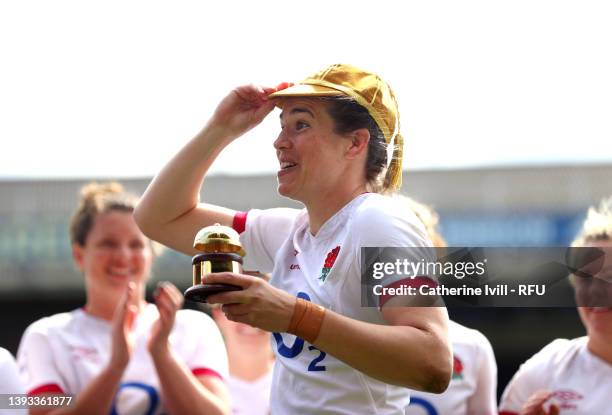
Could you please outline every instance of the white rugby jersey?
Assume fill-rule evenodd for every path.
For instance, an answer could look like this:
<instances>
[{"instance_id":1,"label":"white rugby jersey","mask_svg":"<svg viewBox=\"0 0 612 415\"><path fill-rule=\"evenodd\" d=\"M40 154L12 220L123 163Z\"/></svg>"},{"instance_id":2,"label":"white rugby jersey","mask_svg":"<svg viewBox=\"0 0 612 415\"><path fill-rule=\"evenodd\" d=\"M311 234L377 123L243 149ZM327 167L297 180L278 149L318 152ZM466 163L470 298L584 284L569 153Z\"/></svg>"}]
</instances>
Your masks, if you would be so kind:
<instances>
[{"instance_id":1,"label":"white rugby jersey","mask_svg":"<svg viewBox=\"0 0 612 415\"><path fill-rule=\"evenodd\" d=\"M328 309L354 319L377 324L386 324L378 307L361 307L361 247L422 247L431 246L422 224L408 207L389 197L369 193L356 197L328 220L314 237L310 232L307 211L287 209L253 210L246 217L238 213L233 224L237 231L243 230L241 241L247 253L245 268L272 273L271 284L289 293L321 305ZM409 393L407 389L387 384L371 378L289 333L273 333L272 346L277 358L275 363L271 398L271 414L403 414L409 402Z\"/></svg>"},{"instance_id":2,"label":"white rugby jersey","mask_svg":"<svg viewBox=\"0 0 612 415\"><path fill-rule=\"evenodd\" d=\"M25 393L25 389L21 382L16 362L11 353L0 346L0 394L21 394Z\"/></svg>"},{"instance_id":3,"label":"white rugby jersey","mask_svg":"<svg viewBox=\"0 0 612 415\"><path fill-rule=\"evenodd\" d=\"M251 382L239 379L230 375L227 381L227 385L231 396L232 410L232 415L268 415L270 412L270 393L272 382L272 371Z\"/></svg>"},{"instance_id":4,"label":"white rugby jersey","mask_svg":"<svg viewBox=\"0 0 612 415\"><path fill-rule=\"evenodd\" d=\"M497 413L496 395L497 377L497 368L492 347L487 338L477 330L471 329L451 321L449 327L449 333L453 351L453 375L448 389L443 394L434 394L415 391L411 392L411 402L406 413L410 415L492 415Z\"/></svg>"},{"instance_id":5,"label":"white rugby jersey","mask_svg":"<svg viewBox=\"0 0 612 415\"><path fill-rule=\"evenodd\" d=\"M553 392L553 396L545 405L545 410L552 402L558 406L562 415L577 415L608 414L612 412L610 401L610 386L612 382L612 365L591 353L587 347L588 337L581 337L572 340L564 339L556 339L525 362L521 366L504 391L500 406L500 414L518 414L531 395L541 390L548 390Z\"/></svg>"},{"instance_id":6,"label":"white rugby jersey","mask_svg":"<svg viewBox=\"0 0 612 415\"><path fill-rule=\"evenodd\" d=\"M97 376L110 360L111 348L111 323L91 315L81 308L71 312L58 314L38 320L25 331L18 352L18 362L29 395L47 392L54 392L77 395L87 386L93 377ZM147 347L151 328L159 315L155 304L148 304L138 316L134 324L136 343L131 359L123 375L111 413L118 414L158 414L164 411L161 400L159 379ZM203 313L191 310L178 310L169 340L174 350L196 376L209 375L226 379L228 374L227 354L220 332L212 319Z\"/></svg>"},{"instance_id":7,"label":"white rugby jersey","mask_svg":"<svg viewBox=\"0 0 612 415\"><path fill-rule=\"evenodd\" d=\"M20 378L16 362L11 353L0 347L0 394L14 395L26 393ZM19 414L27 414L27 409L8 409L9 404L8 399L5 399L3 403L6 404L4 408L0 408L0 415Z\"/></svg>"}]
</instances>

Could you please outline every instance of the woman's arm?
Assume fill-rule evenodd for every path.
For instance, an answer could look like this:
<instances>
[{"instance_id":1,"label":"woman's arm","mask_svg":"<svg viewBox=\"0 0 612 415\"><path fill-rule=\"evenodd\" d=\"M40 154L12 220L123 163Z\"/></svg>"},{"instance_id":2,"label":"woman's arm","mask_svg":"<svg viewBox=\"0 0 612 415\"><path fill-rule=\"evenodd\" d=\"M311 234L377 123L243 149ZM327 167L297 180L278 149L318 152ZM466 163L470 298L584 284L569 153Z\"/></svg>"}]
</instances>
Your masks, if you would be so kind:
<instances>
[{"instance_id":1,"label":"woman's arm","mask_svg":"<svg viewBox=\"0 0 612 415\"><path fill-rule=\"evenodd\" d=\"M159 312L159 318L152 328L151 336L148 343L148 348L153 360L160 381L162 396L165 408L172 414L230 414L229 394L223 381L213 376L204 376L196 377L175 353L168 340L174 324L177 311L182 307L183 297L176 287L170 283L161 283L155 293L155 302ZM217 339L203 339L203 341L214 341Z\"/></svg>"},{"instance_id":2,"label":"woman's arm","mask_svg":"<svg viewBox=\"0 0 612 415\"><path fill-rule=\"evenodd\" d=\"M327 310L319 335L313 345L332 355L365 374L384 382L417 390L441 394L448 386L452 372L452 353L447 337L447 323L448 317L445 309L440 307L401 307L385 306L382 310L383 316L389 325L380 325L358 321Z\"/></svg>"},{"instance_id":3,"label":"woman's arm","mask_svg":"<svg viewBox=\"0 0 612 415\"><path fill-rule=\"evenodd\" d=\"M112 324L112 345L111 358L107 366L74 398L74 402L71 406L60 408L30 407L30 415L54 415L99 414L104 415L109 414L124 371L128 364L134 348L135 341L132 329L137 315L137 308L133 305L135 293L134 284L130 283L115 312Z\"/></svg>"},{"instance_id":4,"label":"woman's arm","mask_svg":"<svg viewBox=\"0 0 612 415\"><path fill-rule=\"evenodd\" d=\"M85 389L74 398L74 403L67 407L59 408L37 407L30 407L28 412L32 415L76 415L95 414L105 415L109 413L124 370L118 370L109 366L93 379ZM48 395L52 396L58 394L52 393L47 394L41 394L40 396ZM65 396L63 393L58 395Z\"/></svg>"},{"instance_id":5,"label":"woman's arm","mask_svg":"<svg viewBox=\"0 0 612 415\"><path fill-rule=\"evenodd\" d=\"M172 414L212 414L230 414L229 394L223 380L210 376L194 376L191 372L169 347L165 351L152 354L153 359L160 381L164 406Z\"/></svg>"},{"instance_id":6,"label":"woman's arm","mask_svg":"<svg viewBox=\"0 0 612 415\"><path fill-rule=\"evenodd\" d=\"M267 88L251 85L238 87L222 100L212 117L200 133L176 154L150 184L134 213L138 225L147 236L175 249L188 254L195 253L193 246L194 236L201 227L218 223L231 227L234 214L232 210L211 205L199 204L199 195L205 176L213 162L223 149L232 141L260 123L274 108L274 102L266 97L271 93L287 85L283 84L276 88Z\"/></svg>"},{"instance_id":7,"label":"woman's arm","mask_svg":"<svg viewBox=\"0 0 612 415\"><path fill-rule=\"evenodd\" d=\"M320 331L313 345L367 375L387 383L435 393L442 393L448 385L452 371L452 354L447 332L448 317L445 309L440 307L396 307L391 299L382 309L383 316L390 325L380 325L355 320L326 309ZM269 331L284 332L288 330L297 298L261 280L247 275L228 273L209 274L209 283L227 283L242 286L244 290L220 294L209 297L208 302L224 304L223 310L230 320L249 324Z\"/></svg>"}]
</instances>

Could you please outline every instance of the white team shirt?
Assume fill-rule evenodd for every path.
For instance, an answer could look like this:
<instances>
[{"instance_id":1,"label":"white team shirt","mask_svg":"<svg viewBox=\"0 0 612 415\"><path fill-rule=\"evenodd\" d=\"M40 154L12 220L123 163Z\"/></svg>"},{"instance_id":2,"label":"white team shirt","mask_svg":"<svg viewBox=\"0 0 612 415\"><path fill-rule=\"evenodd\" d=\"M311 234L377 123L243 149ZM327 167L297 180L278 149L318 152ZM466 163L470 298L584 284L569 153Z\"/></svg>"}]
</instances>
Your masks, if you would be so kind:
<instances>
[{"instance_id":1,"label":"white team shirt","mask_svg":"<svg viewBox=\"0 0 612 415\"><path fill-rule=\"evenodd\" d=\"M531 395L540 390L550 390L555 394L545 405L546 410L551 402L555 404L560 408L560 414L575 415L606 414L611 412L610 403L610 386L612 382L612 365L591 353L587 347L588 337L582 337L571 340L563 339L556 339L525 362L514 376L504 391L500 406L500 414L517 414Z\"/></svg>"},{"instance_id":2,"label":"white team shirt","mask_svg":"<svg viewBox=\"0 0 612 415\"><path fill-rule=\"evenodd\" d=\"M283 209L253 210L248 213L241 241L246 250L245 267L272 273L271 284L291 294L309 300L335 312L357 320L378 324L386 324L378 307L361 307L361 247L431 247L422 224L408 207L389 197L369 193L356 197L328 220L314 237L311 233L306 210ZM276 415L297 414L403 414L410 398L409 391L371 378L291 334L285 333L273 333L272 346L276 356L271 397L271 412Z\"/></svg>"},{"instance_id":3,"label":"white team shirt","mask_svg":"<svg viewBox=\"0 0 612 415\"><path fill-rule=\"evenodd\" d=\"M14 395L21 394L25 394L25 388L21 382L16 362L12 355L6 350L0 347L0 394ZM11 409L4 407L6 408L0 408L0 415L19 414L26 414L28 409L17 410L19 409ZM8 397L2 402L8 406Z\"/></svg>"},{"instance_id":4,"label":"white team shirt","mask_svg":"<svg viewBox=\"0 0 612 415\"><path fill-rule=\"evenodd\" d=\"M497 413L496 393L497 377L497 368L492 347L487 338L480 332L450 321L449 328L449 334L452 345L454 365L452 378L448 388L443 394L434 394L415 391L411 392L411 402L406 413L410 415L492 415Z\"/></svg>"},{"instance_id":5,"label":"white team shirt","mask_svg":"<svg viewBox=\"0 0 612 415\"><path fill-rule=\"evenodd\" d=\"M268 415L270 412L270 393L272 382L272 371L269 372L252 382L239 379L230 375L227 381L227 385L231 396L232 406L232 415Z\"/></svg>"},{"instance_id":6,"label":"white team shirt","mask_svg":"<svg viewBox=\"0 0 612 415\"><path fill-rule=\"evenodd\" d=\"M81 308L71 312L58 314L38 320L25 331L18 352L18 362L29 395L47 392L55 392L73 395L78 395L107 364L110 359L111 347L111 322L92 316ZM134 331L136 339L135 349L123 376L111 413L122 414L158 414L164 411L161 400L159 380L151 357L146 347L152 327L159 315L155 304L148 304L138 316L134 324ZM174 350L195 376L210 375L228 379L228 362L224 343L215 322L205 314L191 310L178 310L169 340Z\"/></svg>"}]
</instances>

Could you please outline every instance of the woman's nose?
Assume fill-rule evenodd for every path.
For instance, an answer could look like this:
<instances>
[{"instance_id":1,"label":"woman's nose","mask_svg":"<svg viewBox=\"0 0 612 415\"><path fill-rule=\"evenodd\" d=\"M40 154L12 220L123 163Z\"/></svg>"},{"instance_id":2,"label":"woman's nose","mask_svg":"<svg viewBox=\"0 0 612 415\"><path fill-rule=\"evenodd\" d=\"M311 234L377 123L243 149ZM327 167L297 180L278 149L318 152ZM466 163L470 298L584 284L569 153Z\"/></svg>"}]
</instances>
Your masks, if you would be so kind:
<instances>
[{"instance_id":1,"label":"woman's nose","mask_svg":"<svg viewBox=\"0 0 612 415\"><path fill-rule=\"evenodd\" d=\"M274 141L273 145L276 150L286 149L289 145L289 141L285 131L281 131L278 136L276 140Z\"/></svg>"},{"instance_id":2,"label":"woman's nose","mask_svg":"<svg viewBox=\"0 0 612 415\"><path fill-rule=\"evenodd\" d=\"M126 246L121 245L116 247L114 251L114 256L115 260L127 261L130 259L131 255L131 251L130 247L126 245Z\"/></svg>"}]
</instances>

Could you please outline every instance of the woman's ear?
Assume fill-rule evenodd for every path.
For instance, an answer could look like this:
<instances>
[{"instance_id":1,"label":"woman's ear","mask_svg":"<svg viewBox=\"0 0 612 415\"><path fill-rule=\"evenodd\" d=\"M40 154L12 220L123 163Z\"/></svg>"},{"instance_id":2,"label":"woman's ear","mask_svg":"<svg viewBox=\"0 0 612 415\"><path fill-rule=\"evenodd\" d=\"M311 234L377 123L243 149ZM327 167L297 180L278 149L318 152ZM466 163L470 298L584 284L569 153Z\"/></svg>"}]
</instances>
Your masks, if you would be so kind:
<instances>
[{"instance_id":1,"label":"woman's ear","mask_svg":"<svg viewBox=\"0 0 612 415\"><path fill-rule=\"evenodd\" d=\"M80 245L76 243L72 243L72 256L75 263L81 272L82 270L83 272L83 246Z\"/></svg>"},{"instance_id":2,"label":"woman's ear","mask_svg":"<svg viewBox=\"0 0 612 415\"><path fill-rule=\"evenodd\" d=\"M361 155L367 153L368 144L370 139L370 134L368 129L364 128L360 128L350 133L347 138L351 141L347 148L346 155L348 159L354 159Z\"/></svg>"}]
</instances>

